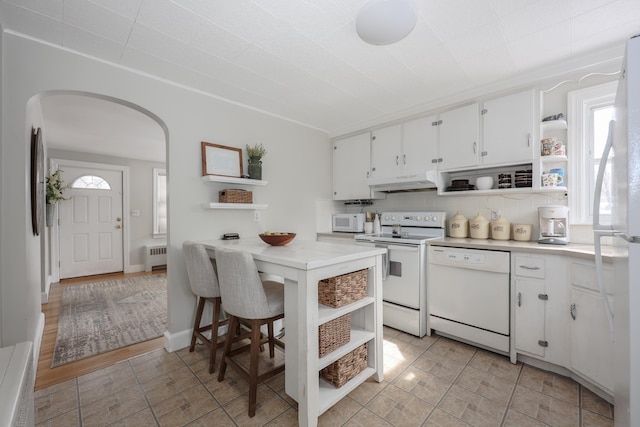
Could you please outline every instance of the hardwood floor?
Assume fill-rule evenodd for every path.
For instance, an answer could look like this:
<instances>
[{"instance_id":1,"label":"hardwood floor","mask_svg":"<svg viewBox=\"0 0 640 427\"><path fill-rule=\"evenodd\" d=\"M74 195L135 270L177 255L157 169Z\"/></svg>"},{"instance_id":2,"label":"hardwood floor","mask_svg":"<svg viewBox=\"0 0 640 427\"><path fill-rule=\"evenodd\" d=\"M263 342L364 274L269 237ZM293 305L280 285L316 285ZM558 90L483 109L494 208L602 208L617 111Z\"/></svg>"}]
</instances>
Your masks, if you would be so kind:
<instances>
[{"instance_id":1,"label":"hardwood floor","mask_svg":"<svg viewBox=\"0 0 640 427\"><path fill-rule=\"evenodd\" d=\"M111 365L123 360L158 349L163 347L164 338L160 337L114 350L53 368L51 366L58 327L59 313L63 287L72 286L79 284L161 273L165 273L165 269L151 273L145 272L128 274L117 273L62 280L61 282L52 284L49 295L49 302L42 305L42 311L45 316L45 326L41 346L36 377L35 390L45 388Z\"/></svg>"}]
</instances>

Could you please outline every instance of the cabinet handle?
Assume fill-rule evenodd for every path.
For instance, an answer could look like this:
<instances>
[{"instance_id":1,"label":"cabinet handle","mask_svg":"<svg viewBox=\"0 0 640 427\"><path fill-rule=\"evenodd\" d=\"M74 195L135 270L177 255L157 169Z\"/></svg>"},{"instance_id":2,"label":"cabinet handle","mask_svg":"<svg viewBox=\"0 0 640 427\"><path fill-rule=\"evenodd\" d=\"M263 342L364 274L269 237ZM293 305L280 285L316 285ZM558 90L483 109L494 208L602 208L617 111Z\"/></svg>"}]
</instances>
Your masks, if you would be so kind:
<instances>
[{"instance_id":1,"label":"cabinet handle","mask_svg":"<svg viewBox=\"0 0 640 427\"><path fill-rule=\"evenodd\" d=\"M527 146L530 147L531 145L531 136L530 132L527 136Z\"/></svg>"},{"instance_id":2,"label":"cabinet handle","mask_svg":"<svg viewBox=\"0 0 640 427\"><path fill-rule=\"evenodd\" d=\"M473 144L473 153L476 154L477 152L477 144L475 141Z\"/></svg>"},{"instance_id":3,"label":"cabinet handle","mask_svg":"<svg viewBox=\"0 0 640 427\"><path fill-rule=\"evenodd\" d=\"M541 300L546 301L548 300L548 295L546 294L538 294L538 298Z\"/></svg>"},{"instance_id":4,"label":"cabinet handle","mask_svg":"<svg viewBox=\"0 0 640 427\"><path fill-rule=\"evenodd\" d=\"M538 343L539 346L544 347L548 347L548 341L544 340L539 340Z\"/></svg>"},{"instance_id":5,"label":"cabinet handle","mask_svg":"<svg viewBox=\"0 0 640 427\"><path fill-rule=\"evenodd\" d=\"M482 157L484 157L488 155L488 152L486 151L482 151L481 154Z\"/></svg>"},{"instance_id":6,"label":"cabinet handle","mask_svg":"<svg viewBox=\"0 0 640 427\"><path fill-rule=\"evenodd\" d=\"M366 177L369 178L370 177L370 173L368 170L366 173Z\"/></svg>"},{"instance_id":7,"label":"cabinet handle","mask_svg":"<svg viewBox=\"0 0 640 427\"><path fill-rule=\"evenodd\" d=\"M407 165L406 164L406 154L403 154L403 164Z\"/></svg>"},{"instance_id":8,"label":"cabinet handle","mask_svg":"<svg viewBox=\"0 0 640 427\"><path fill-rule=\"evenodd\" d=\"M518 292L517 297L517 303L518 307L520 307L522 302L522 297L521 292Z\"/></svg>"},{"instance_id":9,"label":"cabinet handle","mask_svg":"<svg viewBox=\"0 0 640 427\"><path fill-rule=\"evenodd\" d=\"M481 115L483 115L487 113L488 111L487 109L483 109L482 111L481 109Z\"/></svg>"},{"instance_id":10,"label":"cabinet handle","mask_svg":"<svg viewBox=\"0 0 640 427\"><path fill-rule=\"evenodd\" d=\"M399 166L399 156L396 155L395 161L397 166L398 164Z\"/></svg>"},{"instance_id":11,"label":"cabinet handle","mask_svg":"<svg viewBox=\"0 0 640 427\"><path fill-rule=\"evenodd\" d=\"M531 266L521 265L520 264L519 268L530 270L538 270L541 268L537 266L529 267Z\"/></svg>"},{"instance_id":12,"label":"cabinet handle","mask_svg":"<svg viewBox=\"0 0 640 427\"><path fill-rule=\"evenodd\" d=\"M574 302L570 307L570 314L573 320L576 320L577 311L576 309L576 305Z\"/></svg>"},{"instance_id":13,"label":"cabinet handle","mask_svg":"<svg viewBox=\"0 0 640 427\"><path fill-rule=\"evenodd\" d=\"M444 162L443 161L443 159L442 158L438 158L438 163Z\"/></svg>"},{"instance_id":14,"label":"cabinet handle","mask_svg":"<svg viewBox=\"0 0 640 427\"><path fill-rule=\"evenodd\" d=\"M432 158L431 163L435 164L438 163L438 159L433 159Z\"/></svg>"}]
</instances>

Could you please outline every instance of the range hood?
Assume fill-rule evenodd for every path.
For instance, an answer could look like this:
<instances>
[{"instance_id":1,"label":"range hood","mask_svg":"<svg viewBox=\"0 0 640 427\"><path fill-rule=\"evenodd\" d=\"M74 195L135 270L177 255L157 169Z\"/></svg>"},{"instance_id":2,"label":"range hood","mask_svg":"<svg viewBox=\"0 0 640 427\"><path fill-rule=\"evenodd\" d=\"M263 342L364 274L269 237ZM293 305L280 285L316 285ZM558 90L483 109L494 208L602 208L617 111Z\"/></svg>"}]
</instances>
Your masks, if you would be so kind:
<instances>
[{"instance_id":1,"label":"range hood","mask_svg":"<svg viewBox=\"0 0 640 427\"><path fill-rule=\"evenodd\" d=\"M386 192L413 190L433 189L437 189L438 175L437 171L425 171L425 172L392 177L374 177L367 180L368 185L375 191Z\"/></svg>"}]
</instances>

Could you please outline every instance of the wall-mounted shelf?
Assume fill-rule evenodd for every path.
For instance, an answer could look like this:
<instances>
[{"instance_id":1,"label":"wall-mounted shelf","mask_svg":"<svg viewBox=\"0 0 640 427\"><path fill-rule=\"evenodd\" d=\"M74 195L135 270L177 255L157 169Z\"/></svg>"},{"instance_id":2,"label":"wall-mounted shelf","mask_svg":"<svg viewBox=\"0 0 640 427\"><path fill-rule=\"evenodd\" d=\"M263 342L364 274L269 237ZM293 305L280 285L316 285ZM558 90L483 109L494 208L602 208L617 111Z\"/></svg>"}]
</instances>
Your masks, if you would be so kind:
<instances>
[{"instance_id":1,"label":"wall-mounted shelf","mask_svg":"<svg viewBox=\"0 0 640 427\"><path fill-rule=\"evenodd\" d=\"M566 155L551 155L547 156L540 156L541 161L545 163L564 162L566 162L568 159Z\"/></svg>"},{"instance_id":2,"label":"wall-mounted shelf","mask_svg":"<svg viewBox=\"0 0 640 427\"><path fill-rule=\"evenodd\" d=\"M541 122L541 131L546 132L544 131L562 130L566 130L567 128L567 124L566 120L553 120L549 121Z\"/></svg>"},{"instance_id":3,"label":"wall-mounted shelf","mask_svg":"<svg viewBox=\"0 0 640 427\"><path fill-rule=\"evenodd\" d=\"M238 203L226 203L213 202L209 203L205 203L201 204L203 209L232 209L239 210L237 209L252 210L260 210L269 208L267 204L260 204Z\"/></svg>"},{"instance_id":4,"label":"wall-mounted shelf","mask_svg":"<svg viewBox=\"0 0 640 427\"><path fill-rule=\"evenodd\" d=\"M214 182L234 184L244 185L261 186L266 186L268 183L268 181L243 178L239 178L223 176L211 175L201 176L201 180L204 182Z\"/></svg>"}]
</instances>

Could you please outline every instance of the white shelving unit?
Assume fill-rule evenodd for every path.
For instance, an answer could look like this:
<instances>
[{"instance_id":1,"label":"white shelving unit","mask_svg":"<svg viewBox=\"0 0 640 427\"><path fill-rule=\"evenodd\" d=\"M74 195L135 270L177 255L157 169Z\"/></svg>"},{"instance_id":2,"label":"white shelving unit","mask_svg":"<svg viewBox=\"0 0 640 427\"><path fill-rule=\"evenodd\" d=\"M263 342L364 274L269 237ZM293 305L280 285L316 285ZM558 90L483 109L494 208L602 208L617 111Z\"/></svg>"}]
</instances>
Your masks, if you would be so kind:
<instances>
[{"instance_id":1,"label":"white shelving unit","mask_svg":"<svg viewBox=\"0 0 640 427\"><path fill-rule=\"evenodd\" d=\"M255 180L251 179L222 176L212 175L206 175L201 177L202 182L210 182L249 186L266 186L269 181L261 180ZM210 210L213 209L236 210L263 210L268 208L268 204L242 203L229 203L212 202L200 204L202 208Z\"/></svg>"},{"instance_id":2,"label":"white shelving unit","mask_svg":"<svg viewBox=\"0 0 640 427\"><path fill-rule=\"evenodd\" d=\"M318 326L351 312L351 322L350 341L323 357L318 359L318 367L319 371L366 343L370 343L367 350L367 367L341 387L337 388L320 378L319 383L319 413L322 414L337 402L343 398L376 372L376 365L383 362L376 359L375 353L376 341L375 326L372 322L374 318L375 302L376 295L373 286L367 286L367 292L368 296L339 308L332 308L318 303ZM368 284L372 281L370 269L367 275Z\"/></svg>"},{"instance_id":3,"label":"white shelving unit","mask_svg":"<svg viewBox=\"0 0 640 427\"><path fill-rule=\"evenodd\" d=\"M567 168L568 164L568 159L566 155L551 155L545 156L540 154L540 175L537 180L541 180L542 174L551 169L557 168L561 168L565 170L564 181L565 185L556 187L543 187L540 182L540 191L545 193L552 192L567 192L567 183L566 181L568 174ZM567 124L566 120L563 119L559 120L543 121L540 125L540 136L541 140L550 137L555 137L564 142L566 148L566 136Z\"/></svg>"}]
</instances>

